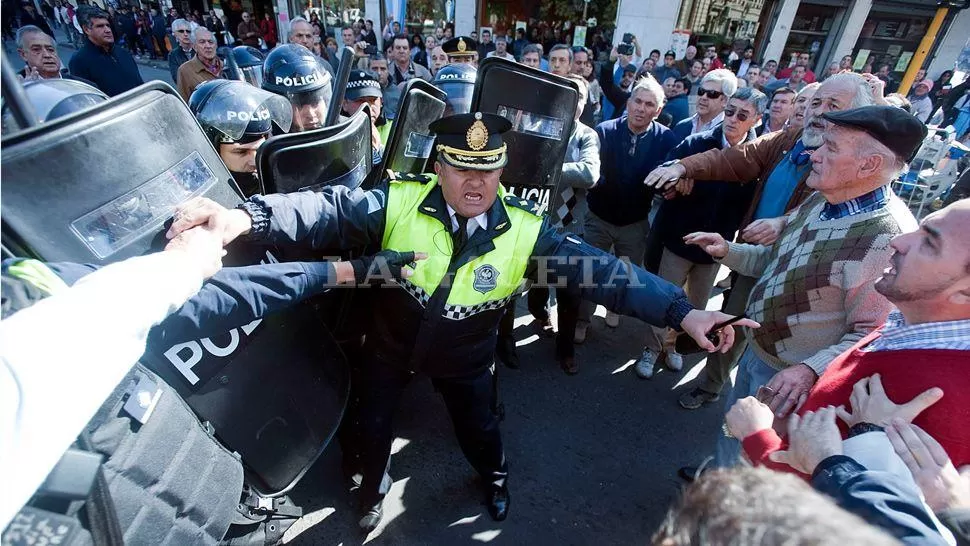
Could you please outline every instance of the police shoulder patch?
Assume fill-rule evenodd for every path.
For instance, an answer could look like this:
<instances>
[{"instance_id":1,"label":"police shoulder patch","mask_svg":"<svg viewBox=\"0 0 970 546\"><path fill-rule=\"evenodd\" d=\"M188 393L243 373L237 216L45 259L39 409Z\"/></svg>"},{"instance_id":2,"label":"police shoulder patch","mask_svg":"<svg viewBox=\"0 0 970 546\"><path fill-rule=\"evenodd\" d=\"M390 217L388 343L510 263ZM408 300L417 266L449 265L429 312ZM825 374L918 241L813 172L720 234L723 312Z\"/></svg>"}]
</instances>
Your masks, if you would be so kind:
<instances>
[{"instance_id":1,"label":"police shoulder patch","mask_svg":"<svg viewBox=\"0 0 970 546\"><path fill-rule=\"evenodd\" d=\"M430 176L423 174L404 173L388 170L387 173L389 182L415 182L423 184L429 183L431 180Z\"/></svg>"},{"instance_id":2,"label":"police shoulder patch","mask_svg":"<svg viewBox=\"0 0 970 546\"><path fill-rule=\"evenodd\" d=\"M505 205L517 208L537 216L541 216L541 205L531 200L523 199L513 195L506 195L504 198Z\"/></svg>"}]
</instances>

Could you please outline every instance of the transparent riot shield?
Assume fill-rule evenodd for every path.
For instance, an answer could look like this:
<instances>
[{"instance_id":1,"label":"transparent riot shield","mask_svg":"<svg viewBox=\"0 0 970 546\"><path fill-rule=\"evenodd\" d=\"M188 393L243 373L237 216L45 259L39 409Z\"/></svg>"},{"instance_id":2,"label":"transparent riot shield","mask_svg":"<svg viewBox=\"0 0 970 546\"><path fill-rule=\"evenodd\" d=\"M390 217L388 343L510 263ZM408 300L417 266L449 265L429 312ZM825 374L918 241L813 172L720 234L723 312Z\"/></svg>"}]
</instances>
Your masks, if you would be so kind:
<instances>
[{"instance_id":1,"label":"transparent riot shield","mask_svg":"<svg viewBox=\"0 0 970 546\"><path fill-rule=\"evenodd\" d=\"M188 108L171 86L155 81L71 115L2 137L3 241L16 241L18 252L47 261L106 264L161 249L165 243L164 232L177 205L200 195L229 208L241 203L237 187ZM346 361L311 305L300 306L212 337L150 345L141 362L170 384L227 447L241 455L248 483L265 496L281 495L291 488L322 452L338 427L349 392L349 373ZM275 261L275 249L239 240L230 245L224 263L227 267Z\"/></svg>"},{"instance_id":2,"label":"transparent riot shield","mask_svg":"<svg viewBox=\"0 0 970 546\"><path fill-rule=\"evenodd\" d=\"M266 141L257 152L257 164L260 179L268 193L285 193L308 190L315 191L327 186L342 185L354 188L359 187L371 170L373 161L371 138L372 126L368 110L365 106L343 123L311 131L275 136Z\"/></svg>"}]
</instances>

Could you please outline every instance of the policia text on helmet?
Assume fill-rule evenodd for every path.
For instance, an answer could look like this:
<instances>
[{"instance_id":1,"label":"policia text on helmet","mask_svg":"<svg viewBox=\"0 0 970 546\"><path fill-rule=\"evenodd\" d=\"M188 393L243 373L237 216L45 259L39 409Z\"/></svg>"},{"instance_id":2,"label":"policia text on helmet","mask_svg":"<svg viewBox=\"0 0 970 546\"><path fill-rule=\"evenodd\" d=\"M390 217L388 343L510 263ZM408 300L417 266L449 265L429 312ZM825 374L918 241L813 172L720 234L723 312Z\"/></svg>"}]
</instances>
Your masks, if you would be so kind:
<instances>
[{"instance_id":1,"label":"policia text on helmet","mask_svg":"<svg viewBox=\"0 0 970 546\"><path fill-rule=\"evenodd\" d=\"M240 81L225 80L221 79L203 83L192 94L189 101L189 107L245 195L249 196L261 192L257 176L256 154L259 147L275 132L284 133L289 130L292 120L292 109L284 98Z\"/></svg>"},{"instance_id":2,"label":"policia text on helmet","mask_svg":"<svg viewBox=\"0 0 970 546\"><path fill-rule=\"evenodd\" d=\"M293 115L292 131L297 132L320 128L325 125L328 108L332 98L331 74L322 66L322 61L304 47L296 44L279 45L267 55L263 67L263 89L285 97L291 104Z\"/></svg>"}]
</instances>

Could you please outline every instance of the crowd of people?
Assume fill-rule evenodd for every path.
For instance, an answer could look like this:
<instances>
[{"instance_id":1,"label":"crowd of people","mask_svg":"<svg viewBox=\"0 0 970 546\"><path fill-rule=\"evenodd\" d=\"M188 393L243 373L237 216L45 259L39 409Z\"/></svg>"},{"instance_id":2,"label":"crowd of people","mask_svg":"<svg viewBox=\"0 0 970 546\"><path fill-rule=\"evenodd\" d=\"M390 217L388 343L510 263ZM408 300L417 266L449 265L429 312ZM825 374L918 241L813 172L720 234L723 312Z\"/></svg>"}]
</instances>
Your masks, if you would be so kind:
<instances>
[{"instance_id":1,"label":"crowd of people","mask_svg":"<svg viewBox=\"0 0 970 546\"><path fill-rule=\"evenodd\" d=\"M381 53L372 21L343 28L339 39L357 55L342 110L347 117L369 107L376 164L385 145L401 89L409 80L471 79L480 60L496 56L562 77L579 90L575 125L566 148L560 191L547 208L562 224L547 231L532 209L497 201L505 216L534 231L522 256L602 256L634 273L612 286L597 272L592 286L566 265L550 273L569 273L570 283L554 287L558 324L552 321L550 285L521 259L507 259L510 275L533 280L527 306L540 336L555 337L554 357L567 375L581 372L575 349L593 335L609 336L623 313L645 320L635 375L649 380L661 366L680 373L692 341L711 352L700 375L676 397L688 411L725 399L725 432L711 448L713 464L682 467L680 476L691 483L654 538L656 545L716 543L710 537L749 536L766 543L965 544L970 531L970 375L965 373L970 347L970 200L960 200L918 222L890 185L920 149L935 111L970 125L970 102L959 85L948 91L922 74L908 98L897 94L886 64L857 74L847 58L816 76L808 53L794 54L787 66L754 60L754 47L719 55L715 46L688 46L684 58L654 50L644 56L636 37L609 50L570 46L567 37L551 35L553 42L501 35L455 36L447 25L426 36L406 34L395 20L385 24ZM513 327L516 287L503 285L513 306L487 306L488 335L481 335L461 371L427 368L453 416L462 449L485 480L490 515L499 522L509 514L508 470L495 416L487 412L491 390L484 371L494 355L509 368L519 367ZM451 226L455 253L487 229L510 229L487 216L499 190L508 121L498 115L461 112L453 102L454 115L435 122L442 162L434 167L442 185L441 222ZM375 349L358 391L364 448L360 527L371 532L381 520L393 411L410 377L396 363L439 354L441 367L455 359L451 348L393 338L402 330L386 327L388 339L366 338ZM243 233L280 240L347 236L316 231L312 212L344 210L371 235L400 224L373 225L372 206L388 207L385 195L336 191L317 197L255 196L241 209L229 211L208 205L183 211L169 235L190 234L196 225L226 226L225 242ZM49 30L32 23L17 32L27 80L78 77L113 97L142 83L131 54L116 45L111 14L89 7L76 14L85 42L63 74ZM336 50L313 17L291 20L287 45L273 47L265 66L305 67L299 90L263 88L290 100L293 132L322 127L321 101L294 100L295 93L318 93L336 66ZM189 17L167 23L176 39L169 53L152 32L146 50L166 52L180 93L202 122L200 94L217 93L224 67L216 53L220 32ZM250 138L214 141L234 178L254 177L256 149L274 130L268 123ZM246 46L274 45L278 37L245 13L233 36ZM711 300L721 265L730 268L722 314L695 316ZM437 290L399 279L411 292L393 300L407 313ZM388 231L383 244L410 251L409 239L441 226L415 223L411 234ZM395 185L416 207L433 187ZM736 337L728 327L713 337L714 318L743 317ZM609 308L602 329L593 319L597 302ZM736 469L742 459L770 469Z\"/></svg>"}]
</instances>

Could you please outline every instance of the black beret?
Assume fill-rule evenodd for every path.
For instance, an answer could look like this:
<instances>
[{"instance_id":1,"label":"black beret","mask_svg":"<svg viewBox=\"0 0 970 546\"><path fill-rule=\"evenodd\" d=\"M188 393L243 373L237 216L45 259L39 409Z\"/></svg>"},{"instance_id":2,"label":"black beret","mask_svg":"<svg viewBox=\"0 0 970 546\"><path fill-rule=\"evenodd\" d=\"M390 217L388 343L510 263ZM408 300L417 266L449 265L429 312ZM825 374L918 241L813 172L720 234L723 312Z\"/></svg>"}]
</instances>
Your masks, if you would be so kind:
<instances>
[{"instance_id":1,"label":"black beret","mask_svg":"<svg viewBox=\"0 0 970 546\"><path fill-rule=\"evenodd\" d=\"M863 131L884 145L905 162L911 161L921 146L928 133L926 126L911 114L899 108L891 106L873 105L848 110L828 112L822 115L823 119L840 126Z\"/></svg>"},{"instance_id":2,"label":"black beret","mask_svg":"<svg viewBox=\"0 0 970 546\"><path fill-rule=\"evenodd\" d=\"M457 56L477 54L478 42L470 37L464 36L457 36L441 44L442 50L448 55L453 56Z\"/></svg>"},{"instance_id":3,"label":"black beret","mask_svg":"<svg viewBox=\"0 0 970 546\"><path fill-rule=\"evenodd\" d=\"M475 112L471 113L451 115L434 121L428 128L437 136L437 148L439 159L452 166L463 169L486 170L494 170L505 166L507 162L506 146L502 134L510 130L512 126L510 121L496 114Z\"/></svg>"},{"instance_id":4,"label":"black beret","mask_svg":"<svg viewBox=\"0 0 970 546\"><path fill-rule=\"evenodd\" d=\"M383 95L379 80L377 75L371 71L359 70L353 70L350 74L345 92L345 100L356 100L365 97L374 97L381 98Z\"/></svg>"}]
</instances>

